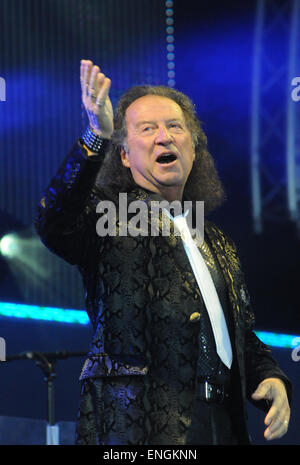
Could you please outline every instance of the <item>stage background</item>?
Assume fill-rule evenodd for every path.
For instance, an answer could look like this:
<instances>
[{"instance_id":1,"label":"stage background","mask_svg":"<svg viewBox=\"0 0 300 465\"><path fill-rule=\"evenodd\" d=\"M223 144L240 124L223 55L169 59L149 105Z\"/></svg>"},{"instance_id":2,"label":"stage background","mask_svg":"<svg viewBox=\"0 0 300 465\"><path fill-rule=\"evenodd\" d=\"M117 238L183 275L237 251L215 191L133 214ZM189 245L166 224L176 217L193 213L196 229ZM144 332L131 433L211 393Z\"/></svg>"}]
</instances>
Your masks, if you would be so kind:
<instances>
[{"instance_id":1,"label":"stage background","mask_svg":"<svg viewBox=\"0 0 300 465\"><path fill-rule=\"evenodd\" d=\"M173 15L163 0L0 0L0 76L6 80L6 102L0 102L1 165L0 170L0 238L11 231L17 231L23 239L24 253L12 262L0 257L0 301L79 309L84 308L82 286L77 270L51 254L41 245L32 228L36 207L44 189L72 144L87 124L80 100L79 67L81 58L89 58L99 65L112 80L111 98L114 104L125 89L134 84L168 84L170 77L175 80L175 87L187 93L194 101L208 139L209 149L214 157L229 199L212 217L237 243L256 315L258 329L283 333L300 334L298 291L300 247L294 226L287 222L269 224L261 236L254 235L251 214L250 169L250 120L254 30L256 1L230 2L212 0L199 2L174 0ZM88 326L0 317L0 336L5 338L8 355L25 351L87 350L91 333ZM33 418L45 418L47 393L41 370L31 361L1 363L0 415ZM58 420L75 421L79 390L78 377L84 359L75 358L57 362L56 397L56 415ZM276 444L299 444L299 375L299 363L293 362L289 349L274 350L277 357L295 385L295 397L290 432ZM267 443L261 438L262 420L260 413L249 408L250 430L254 443ZM278 36L273 49L280 62L285 59L286 52ZM167 32L166 18L174 18L174 33ZM173 43L175 58L168 57L167 45Z\"/></svg>"}]
</instances>

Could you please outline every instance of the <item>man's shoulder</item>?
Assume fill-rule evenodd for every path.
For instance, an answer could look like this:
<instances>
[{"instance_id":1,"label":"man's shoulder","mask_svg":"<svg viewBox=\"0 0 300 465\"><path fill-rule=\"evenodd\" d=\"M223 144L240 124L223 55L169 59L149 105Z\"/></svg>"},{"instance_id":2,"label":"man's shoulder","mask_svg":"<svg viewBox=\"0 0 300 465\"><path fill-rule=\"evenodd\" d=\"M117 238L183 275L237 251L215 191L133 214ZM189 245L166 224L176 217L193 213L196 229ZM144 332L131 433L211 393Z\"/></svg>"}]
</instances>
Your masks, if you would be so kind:
<instances>
[{"instance_id":1,"label":"man's shoulder","mask_svg":"<svg viewBox=\"0 0 300 465\"><path fill-rule=\"evenodd\" d=\"M222 245L225 245L235 250L236 250L236 246L235 243L231 237L222 229L212 221L206 219L205 222L205 231L211 240L213 240L217 242L219 241Z\"/></svg>"}]
</instances>

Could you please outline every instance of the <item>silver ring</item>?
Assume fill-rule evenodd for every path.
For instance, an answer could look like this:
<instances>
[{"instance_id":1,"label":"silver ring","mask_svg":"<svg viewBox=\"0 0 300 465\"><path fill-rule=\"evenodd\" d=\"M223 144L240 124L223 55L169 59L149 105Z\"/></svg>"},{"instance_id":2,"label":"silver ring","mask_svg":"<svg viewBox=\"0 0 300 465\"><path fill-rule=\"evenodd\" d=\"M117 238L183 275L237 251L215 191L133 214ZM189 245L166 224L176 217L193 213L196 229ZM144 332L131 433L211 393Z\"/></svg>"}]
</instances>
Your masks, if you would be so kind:
<instances>
[{"instance_id":1,"label":"silver ring","mask_svg":"<svg viewBox=\"0 0 300 465\"><path fill-rule=\"evenodd\" d=\"M88 91L88 95L93 98L95 98L95 89L91 88L89 88Z\"/></svg>"},{"instance_id":2,"label":"silver ring","mask_svg":"<svg viewBox=\"0 0 300 465\"><path fill-rule=\"evenodd\" d=\"M98 101L95 102L97 106L102 107L104 106L105 102L101 101L96 100Z\"/></svg>"}]
</instances>

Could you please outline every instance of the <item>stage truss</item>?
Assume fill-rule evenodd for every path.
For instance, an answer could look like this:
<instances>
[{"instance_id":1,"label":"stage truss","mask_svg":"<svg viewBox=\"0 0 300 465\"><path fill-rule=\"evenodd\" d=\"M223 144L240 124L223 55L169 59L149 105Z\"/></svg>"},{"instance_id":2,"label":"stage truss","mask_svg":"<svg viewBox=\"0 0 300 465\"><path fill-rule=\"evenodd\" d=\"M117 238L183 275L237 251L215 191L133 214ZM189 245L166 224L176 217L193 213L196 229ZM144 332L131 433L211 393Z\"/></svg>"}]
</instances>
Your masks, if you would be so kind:
<instances>
[{"instance_id":1,"label":"stage truss","mask_svg":"<svg viewBox=\"0 0 300 465\"><path fill-rule=\"evenodd\" d=\"M300 82L300 0L281 1L277 0L258 0L257 5L254 41L254 56L252 86L251 132L251 180L253 227L255 232L259 234L263 232L267 223L273 224L290 221L294 223L300 237L300 102L297 96L295 85Z\"/></svg>"}]
</instances>

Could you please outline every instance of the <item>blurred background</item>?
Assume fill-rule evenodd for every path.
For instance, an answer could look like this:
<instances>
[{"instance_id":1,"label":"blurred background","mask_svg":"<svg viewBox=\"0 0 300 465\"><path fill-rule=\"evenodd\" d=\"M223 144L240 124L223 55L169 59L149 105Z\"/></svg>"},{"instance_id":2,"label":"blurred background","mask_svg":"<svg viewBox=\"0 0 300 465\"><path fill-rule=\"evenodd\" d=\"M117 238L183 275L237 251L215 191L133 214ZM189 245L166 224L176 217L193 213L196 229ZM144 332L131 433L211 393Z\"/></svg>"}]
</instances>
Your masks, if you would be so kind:
<instances>
[{"instance_id":1,"label":"blurred background","mask_svg":"<svg viewBox=\"0 0 300 465\"><path fill-rule=\"evenodd\" d=\"M79 74L80 59L91 59L112 79L111 96L113 105L128 87L138 84L164 84L182 91L191 97L208 138L208 143L227 193L228 201L211 217L237 244L256 316L257 335L272 346L273 353L294 384L294 399L290 429L287 436L271 444L300 444L299 362L292 360L292 350L300 343L299 287L300 231L300 110L300 50L300 0L249 0L239 1L203 0L0 0L0 283L0 337L5 339L7 356L28 351L47 352L62 351L87 353L91 332L84 310L83 290L78 271L49 252L41 243L33 228L36 208L44 190L71 146L86 127L87 120L81 105ZM31 359L1 363L0 410L0 444L19 443L44 443L44 423L47 419L47 388L42 370ZM79 376L84 357L74 356L57 361L55 382L55 420L67 431L61 443L71 443L79 393ZM249 406L249 428L254 444L270 444L263 439L263 414Z\"/></svg>"}]
</instances>

